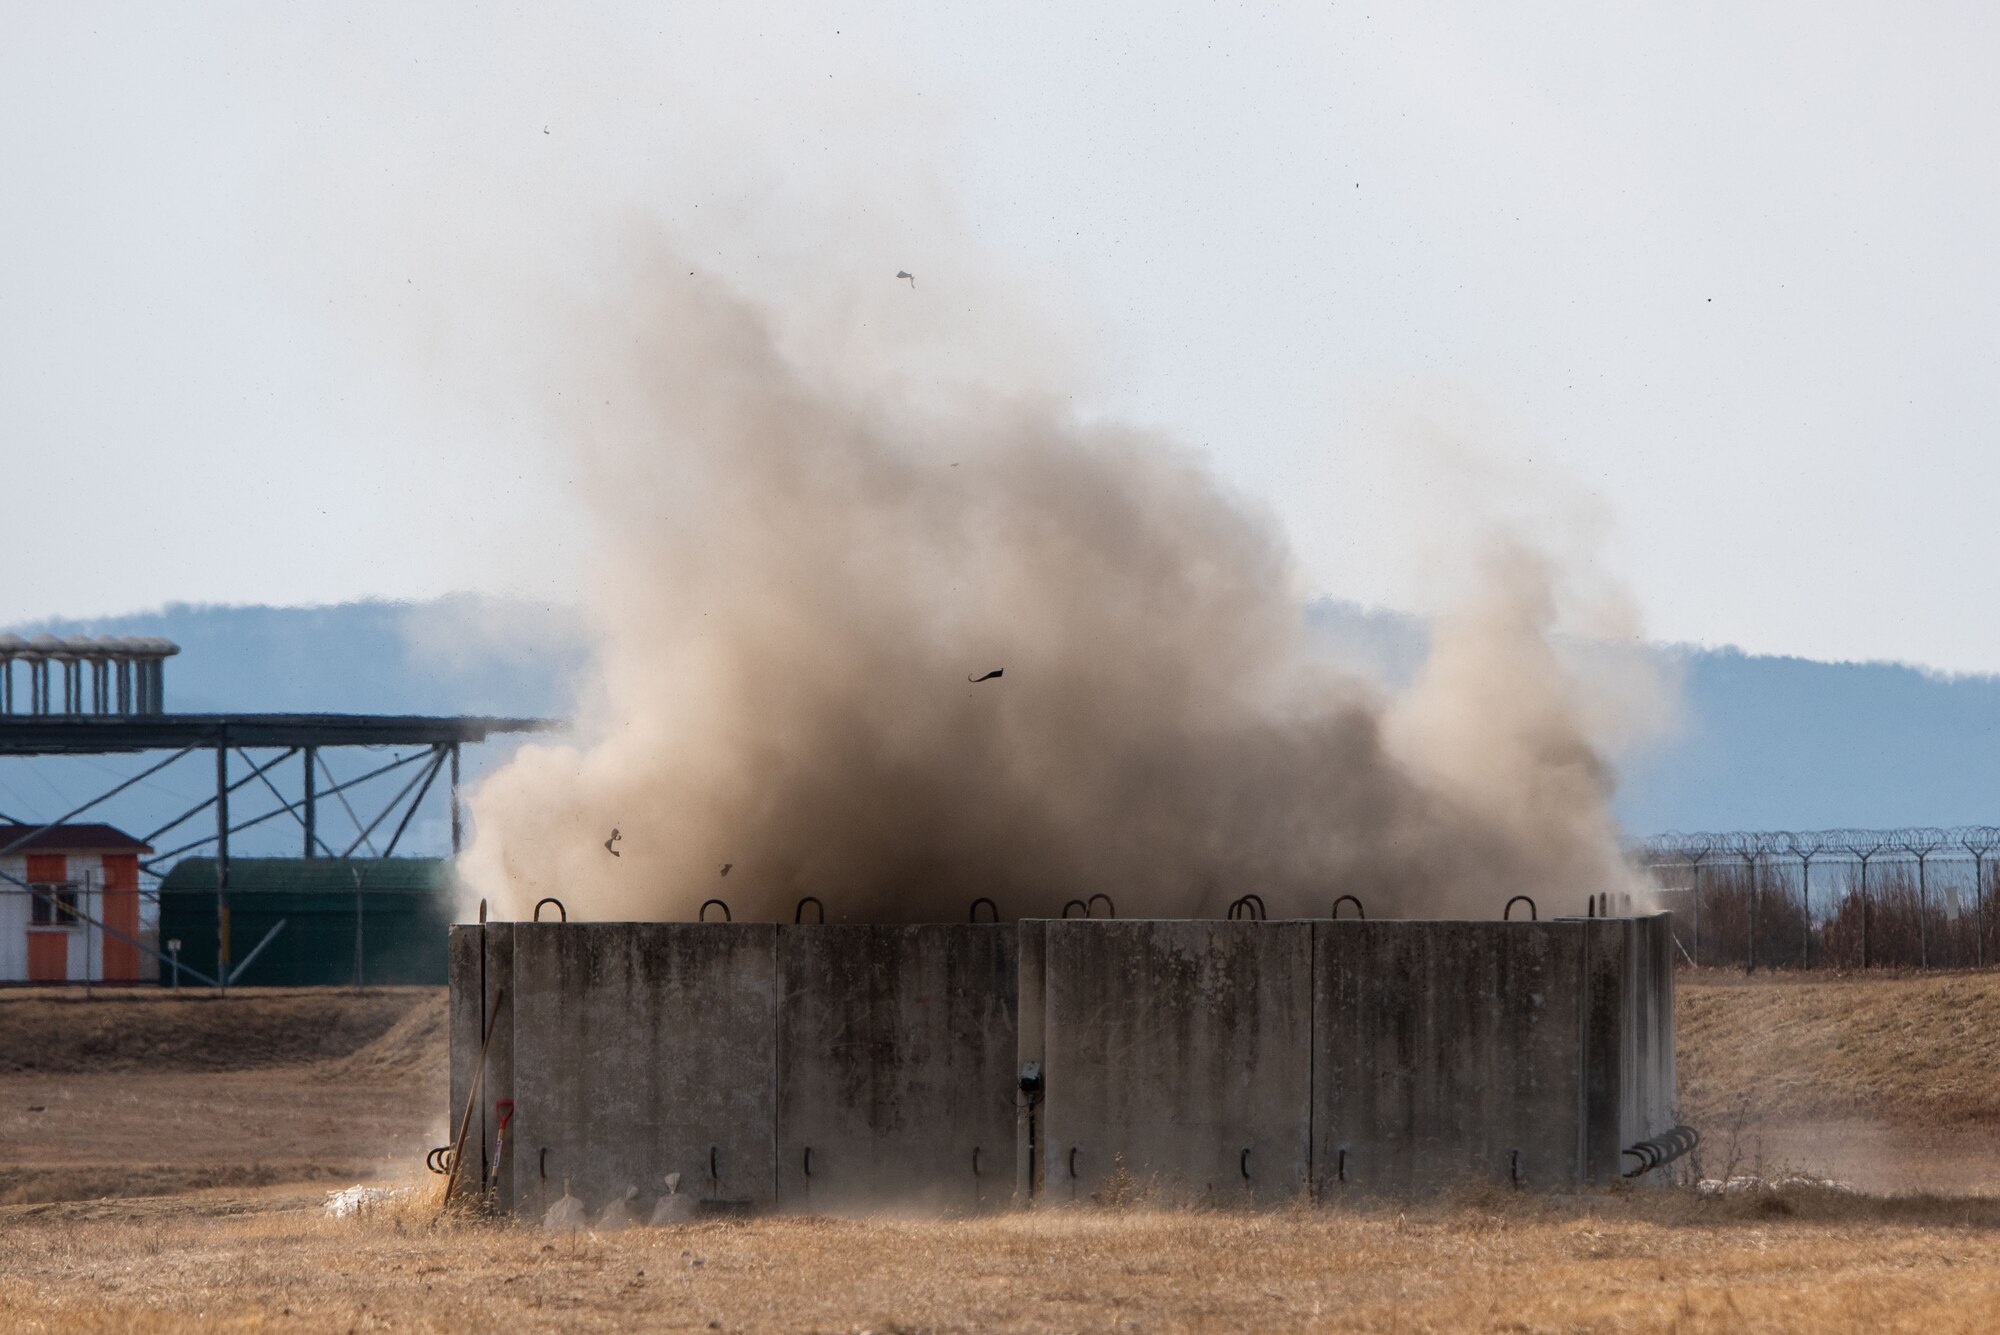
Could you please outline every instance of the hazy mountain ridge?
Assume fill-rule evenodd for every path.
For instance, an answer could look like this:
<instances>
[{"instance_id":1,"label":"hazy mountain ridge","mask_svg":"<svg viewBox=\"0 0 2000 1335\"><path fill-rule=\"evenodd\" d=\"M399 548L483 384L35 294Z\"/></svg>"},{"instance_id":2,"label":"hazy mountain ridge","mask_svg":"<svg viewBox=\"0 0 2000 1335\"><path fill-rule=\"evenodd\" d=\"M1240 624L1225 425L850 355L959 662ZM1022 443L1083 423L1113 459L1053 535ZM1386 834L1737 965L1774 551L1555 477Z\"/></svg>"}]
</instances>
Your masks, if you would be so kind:
<instances>
[{"instance_id":1,"label":"hazy mountain ridge","mask_svg":"<svg viewBox=\"0 0 2000 1335\"><path fill-rule=\"evenodd\" d=\"M1831 663L1686 646L1661 646L1681 680L1682 714L1679 731L1626 765L1616 809L1635 835L1669 829L1820 828L1847 825L1958 824L2000 821L2000 676L1948 675L1894 663ZM469 594L418 603L361 602L313 607L175 605L150 613L16 625L14 633L163 635L183 646L166 670L170 710L317 711L565 715L589 658L583 620L574 610ZM1429 641L1425 622L1407 614L1321 599L1304 612L1310 630L1331 651L1391 682L1407 681L1421 663ZM87 794L96 774L66 760L50 786L8 767L0 811L33 816L71 791ZM506 753L503 745L469 750L468 774L482 772Z\"/></svg>"}]
</instances>

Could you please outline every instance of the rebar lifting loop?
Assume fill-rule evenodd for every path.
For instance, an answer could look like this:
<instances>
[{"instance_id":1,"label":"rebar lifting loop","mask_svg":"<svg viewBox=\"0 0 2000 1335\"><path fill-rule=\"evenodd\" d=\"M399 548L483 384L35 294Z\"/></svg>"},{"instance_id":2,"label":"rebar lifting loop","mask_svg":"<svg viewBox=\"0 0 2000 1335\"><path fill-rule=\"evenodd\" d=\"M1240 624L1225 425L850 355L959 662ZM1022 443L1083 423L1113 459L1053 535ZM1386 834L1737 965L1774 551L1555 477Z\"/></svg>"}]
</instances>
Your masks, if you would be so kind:
<instances>
[{"instance_id":1,"label":"rebar lifting loop","mask_svg":"<svg viewBox=\"0 0 2000 1335\"><path fill-rule=\"evenodd\" d=\"M451 1145L442 1145L429 1150L425 1161L427 1169L434 1174L449 1175L452 1150Z\"/></svg>"},{"instance_id":2,"label":"rebar lifting loop","mask_svg":"<svg viewBox=\"0 0 2000 1335\"><path fill-rule=\"evenodd\" d=\"M1065 920L1071 917L1070 909L1075 908L1083 910L1083 917L1089 917L1089 907L1082 899L1071 899L1064 906L1062 916Z\"/></svg>"},{"instance_id":3,"label":"rebar lifting loop","mask_svg":"<svg viewBox=\"0 0 2000 1335\"><path fill-rule=\"evenodd\" d=\"M1250 1161L1251 1147L1244 1147L1241 1152L1239 1160L1239 1168L1242 1178L1247 1182L1251 1180Z\"/></svg>"},{"instance_id":4,"label":"rebar lifting loop","mask_svg":"<svg viewBox=\"0 0 2000 1335\"><path fill-rule=\"evenodd\" d=\"M1068 1168L1070 1177L1075 1178L1078 1176L1076 1162L1078 1151L1080 1147L1073 1145L1068 1156Z\"/></svg>"},{"instance_id":5,"label":"rebar lifting loop","mask_svg":"<svg viewBox=\"0 0 2000 1335\"><path fill-rule=\"evenodd\" d=\"M1254 893L1246 893L1230 904L1227 917L1231 920L1245 919L1261 921L1267 918L1264 904L1260 896Z\"/></svg>"},{"instance_id":6,"label":"rebar lifting loop","mask_svg":"<svg viewBox=\"0 0 2000 1335\"><path fill-rule=\"evenodd\" d=\"M974 1176L977 1177L981 1175L980 1158L980 1146L974 1146L972 1152L972 1171Z\"/></svg>"},{"instance_id":7,"label":"rebar lifting loop","mask_svg":"<svg viewBox=\"0 0 2000 1335\"><path fill-rule=\"evenodd\" d=\"M1513 907L1518 903L1525 903L1528 907L1530 914L1530 921L1538 921L1538 914L1535 902L1531 897L1524 894L1517 894L1508 901L1503 912L1503 920L1510 921Z\"/></svg>"},{"instance_id":8,"label":"rebar lifting loop","mask_svg":"<svg viewBox=\"0 0 2000 1335\"><path fill-rule=\"evenodd\" d=\"M1094 907L1098 900L1103 900L1107 907L1107 918L1116 919L1117 915L1115 904L1107 894L1100 892L1090 896L1086 904L1086 916L1095 917Z\"/></svg>"},{"instance_id":9,"label":"rebar lifting loop","mask_svg":"<svg viewBox=\"0 0 2000 1335\"><path fill-rule=\"evenodd\" d=\"M710 898L703 903L698 911L698 921L703 922L709 921L706 917L706 911L711 906L720 907L724 914L723 922L733 922L733 916L726 902L718 898Z\"/></svg>"},{"instance_id":10,"label":"rebar lifting loop","mask_svg":"<svg viewBox=\"0 0 2000 1335\"><path fill-rule=\"evenodd\" d=\"M982 904L988 907L992 915L990 921L995 924L1000 921L996 902L988 897L982 896L973 900L969 910L968 921L974 923L979 921L977 914L978 909Z\"/></svg>"},{"instance_id":11,"label":"rebar lifting loop","mask_svg":"<svg viewBox=\"0 0 2000 1335\"><path fill-rule=\"evenodd\" d=\"M804 908L809 904L815 906L818 913L817 925L825 925L825 910L823 902L815 895L807 895L800 899L796 905L794 919L795 924L802 924Z\"/></svg>"},{"instance_id":12,"label":"rebar lifting loop","mask_svg":"<svg viewBox=\"0 0 2000 1335\"><path fill-rule=\"evenodd\" d=\"M560 921L566 923L567 919L566 908L559 899L549 896L539 900L534 907L533 920L537 922L541 921L542 908L547 905L553 905L561 916Z\"/></svg>"},{"instance_id":13,"label":"rebar lifting loop","mask_svg":"<svg viewBox=\"0 0 2000 1335\"><path fill-rule=\"evenodd\" d=\"M1356 918L1360 920L1366 920L1365 909L1358 897L1352 894L1343 894L1334 901L1329 915L1337 920L1339 916L1339 908L1342 903L1351 903L1356 911Z\"/></svg>"},{"instance_id":14,"label":"rebar lifting loop","mask_svg":"<svg viewBox=\"0 0 2000 1335\"><path fill-rule=\"evenodd\" d=\"M808 1177L812 1176L812 1147L808 1145L803 1148L802 1168L804 1176Z\"/></svg>"}]
</instances>

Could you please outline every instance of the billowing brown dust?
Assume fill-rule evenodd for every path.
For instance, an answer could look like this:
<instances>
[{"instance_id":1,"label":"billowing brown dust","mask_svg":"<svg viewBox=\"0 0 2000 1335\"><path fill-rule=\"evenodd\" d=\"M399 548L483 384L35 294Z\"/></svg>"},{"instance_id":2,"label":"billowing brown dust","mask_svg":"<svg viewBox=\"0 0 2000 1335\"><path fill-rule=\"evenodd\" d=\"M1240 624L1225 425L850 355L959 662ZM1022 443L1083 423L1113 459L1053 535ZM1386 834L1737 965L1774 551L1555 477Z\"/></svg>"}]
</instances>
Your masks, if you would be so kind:
<instances>
[{"instance_id":1,"label":"billowing brown dust","mask_svg":"<svg viewBox=\"0 0 2000 1335\"><path fill-rule=\"evenodd\" d=\"M1067 900L1108 892L1124 916L1209 915L1255 890L1274 916L1325 914L1336 895L1355 893L1373 916L1494 916L1512 892L1576 911L1589 890L1630 887L1606 805L1613 776L1572 674L1550 642L1556 592L1548 564L1520 544L1498 544L1463 615L1440 621L1429 666L1400 698L1309 653L1291 555L1275 523L1228 493L1190 451L1147 431L1081 421L1036 388L885 387L894 377L851 374L852 347L803 355L750 300L668 262L642 283L641 311L604 320L571 393L607 410L575 414L575 468L596 520L598 662L571 744L530 746L478 789L467 882L506 916L556 894L581 918L687 918L711 895L726 899L737 918L790 919L801 895L819 895L831 920L963 920L974 897L991 896L1004 917L1059 914Z\"/></svg>"}]
</instances>

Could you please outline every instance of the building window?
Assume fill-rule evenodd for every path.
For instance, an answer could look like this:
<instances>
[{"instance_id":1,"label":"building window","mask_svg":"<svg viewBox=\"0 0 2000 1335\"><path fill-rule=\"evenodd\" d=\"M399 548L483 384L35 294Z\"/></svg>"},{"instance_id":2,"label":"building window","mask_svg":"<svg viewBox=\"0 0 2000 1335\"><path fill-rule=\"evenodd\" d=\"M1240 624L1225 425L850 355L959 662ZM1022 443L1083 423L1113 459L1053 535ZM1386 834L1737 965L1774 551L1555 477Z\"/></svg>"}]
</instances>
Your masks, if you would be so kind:
<instances>
[{"instance_id":1,"label":"building window","mask_svg":"<svg viewBox=\"0 0 2000 1335\"><path fill-rule=\"evenodd\" d=\"M37 926L77 926L81 921L78 915L78 887L73 883L57 884L34 884L30 886L31 900L31 924Z\"/></svg>"}]
</instances>

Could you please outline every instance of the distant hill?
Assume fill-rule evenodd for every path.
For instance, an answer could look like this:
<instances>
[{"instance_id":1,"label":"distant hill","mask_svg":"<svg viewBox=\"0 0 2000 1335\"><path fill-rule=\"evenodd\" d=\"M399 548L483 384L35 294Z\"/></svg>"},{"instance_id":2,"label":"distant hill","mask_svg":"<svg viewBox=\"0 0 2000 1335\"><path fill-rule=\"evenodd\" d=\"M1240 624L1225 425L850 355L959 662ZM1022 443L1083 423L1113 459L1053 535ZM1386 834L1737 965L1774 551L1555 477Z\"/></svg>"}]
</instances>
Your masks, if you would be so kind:
<instances>
[{"instance_id":1,"label":"distant hill","mask_svg":"<svg viewBox=\"0 0 2000 1335\"><path fill-rule=\"evenodd\" d=\"M1682 716L1677 733L1627 764L1615 806L1622 824L1635 835L1673 830L1816 829L1856 826L2000 824L2000 676L1945 676L1902 664L1826 662L1670 645L1658 651L1680 678ZM1346 658L1370 664L1389 681L1408 681L1423 660L1429 637L1421 619L1324 600L1307 608L1308 625Z\"/></svg>"},{"instance_id":2,"label":"distant hill","mask_svg":"<svg viewBox=\"0 0 2000 1335\"><path fill-rule=\"evenodd\" d=\"M1627 830L1779 828L2000 822L2000 677L1945 677L1902 665L1835 663L1747 655L1733 649L1662 648L1683 680L1681 732L1628 766L1616 805ZM422 604L364 602L317 607L171 606L149 614L13 626L15 633L160 634L183 646L166 668L169 710L327 711L565 715L588 657L581 618L572 610L461 594ZM1422 620L1325 600L1306 608L1307 625L1328 648L1392 681L1407 680L1423 659L1429 636ZM50 818L131 769L113 757L39 763L0 762L0 815ZM176 770L121 797L112 816L135 829L163 821L204 796L201 776ZM288 852L298 839L282 820L239 837L241 852ZM448 838L440 812L420 817L400 852L440 852ZM500 742L467 751L468 779L502 760L513 744ZM346 774L374 761L348 756Z\"/></svg>"}]
</instances>

